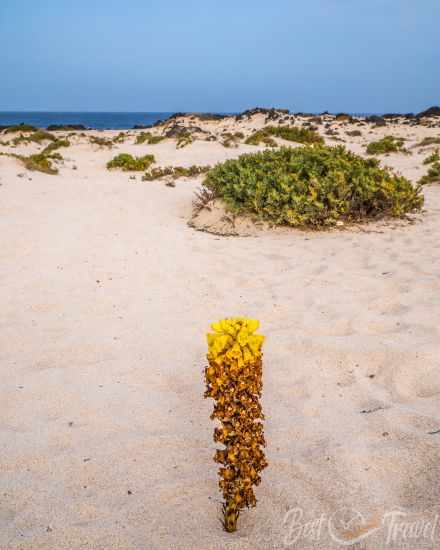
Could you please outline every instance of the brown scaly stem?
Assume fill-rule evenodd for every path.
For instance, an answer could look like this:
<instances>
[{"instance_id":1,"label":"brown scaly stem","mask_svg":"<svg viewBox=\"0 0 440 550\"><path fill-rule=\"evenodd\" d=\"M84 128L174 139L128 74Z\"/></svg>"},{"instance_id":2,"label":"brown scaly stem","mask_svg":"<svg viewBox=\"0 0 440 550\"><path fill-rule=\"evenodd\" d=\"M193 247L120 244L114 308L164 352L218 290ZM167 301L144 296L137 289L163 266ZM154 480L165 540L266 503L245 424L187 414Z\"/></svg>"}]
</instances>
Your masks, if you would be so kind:
<instances>
[{"instance_id":1,"label":"brown scaly stem","mask_svg":"<svg viewBox=\"0 0 440 550\"><path fill-rule=\"evenodd\" d=\"M259 325L258 321L241 318L232 318L212 324L215 334L208 334L209 351L208 356L209 365L205 370L205 379L207 387L204 397L212 397L215 401L214 410L210 418L219 420L221 425L214 430L214 441L222 444L225 448L217 449L214 460L223 466L219 468L219 485L224 497L223 513L224 517L223 525L226 531L233 532L237 529L237 522L241 508L255 506L257 501L252 488L261 482L260 473L267 465L263 450L265 443L262 421L264 417L259 400L262 388L262 360L261 347L264 340L264 336L253 334Z\"/></svg>"}]
</instances>

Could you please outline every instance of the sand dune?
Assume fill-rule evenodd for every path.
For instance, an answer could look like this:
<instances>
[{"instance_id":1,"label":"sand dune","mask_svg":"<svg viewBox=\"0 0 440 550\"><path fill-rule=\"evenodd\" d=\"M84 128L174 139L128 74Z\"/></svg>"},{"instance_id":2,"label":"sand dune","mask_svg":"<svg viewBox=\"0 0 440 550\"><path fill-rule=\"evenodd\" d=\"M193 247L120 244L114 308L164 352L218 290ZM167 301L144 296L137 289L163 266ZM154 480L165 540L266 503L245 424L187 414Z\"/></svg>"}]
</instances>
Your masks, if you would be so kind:
<instances>
[{"instance_id":1,"label":"sand dune","mask_svg":"<svg viewBox=\"0 0 440 550\"><path fill-rule=\"evenodd\" d=\"M179 151L171 140L152 146L121 144L111 150L95 148L78 136L62 154L66 159L58 177L27 171L14 158L0 157L0 300L2 305L0 340L0 451L0 547L8 550L81 549L106 550L340 548L325 526L318 541L304 535L292 543L290 509L301 508L303 523L347 509L359 511L369 524L379 526L384 514L399 507L428 521L438 512L440 465L440 369L440 185L425 186L426 211L412 223L383 222L343 231L313 233L301 231L265 232L253 237L220 237L188 228L193 194L202 179L179 179L174 188L105 170L105 162L120 151L142 154L153 151L159 165L213 164L256 147L224 148L220 143L199 141ZM237 535L222 532L210 411L213 404L203 399L204 336L211 322L232 314L258 318L267 337L264 360L264 397L268 465L257 493L258 507L242 514ZM362 130L365 136L346 143L352 150L361 151L363 142L390 132L408 136L411 146L426 135L438 135L438 128L400 127ZM426 151L386 157L383 161L415 181L423 174ZM386 548L438 548L440 524L435 539L419 538L416 543L396 541ZM387 532L385 525L356 546L369 549L385 547ZM235 129L230 120L206 123L206 127ZM245 130L263 123L255 116Z\"/></svg>"}]
</instances>

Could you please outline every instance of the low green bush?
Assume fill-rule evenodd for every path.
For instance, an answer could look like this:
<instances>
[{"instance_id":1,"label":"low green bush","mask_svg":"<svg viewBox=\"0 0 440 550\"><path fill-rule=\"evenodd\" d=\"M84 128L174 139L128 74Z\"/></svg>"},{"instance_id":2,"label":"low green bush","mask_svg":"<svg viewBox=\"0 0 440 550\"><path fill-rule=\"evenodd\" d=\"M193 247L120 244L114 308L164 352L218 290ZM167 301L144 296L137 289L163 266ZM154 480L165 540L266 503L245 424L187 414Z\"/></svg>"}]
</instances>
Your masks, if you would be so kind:
<instances>
[{"instance_id":1,"label":"low green bush","mask_svg":"<svg viewBox=\"0 0 440 550\"><path fill-rule=\"evenodd\" d=\"M222 136L223 141L221 142L224 147L228 148L233 147L237 147L238 143L245 137L243 133L241 132L235 132L233 133L229 132L225 132Z\"/></svg>"},{"instance_id":2,"label":"low green bush","mask_svg":"<svg viewBox=\"0 0 440 550\"><path fill-rule=\"evenodd\" d=\"M140 171L147 170L155 161L155 157L152 155L147 155L140 157L133 157L132 155L125 153L121 153L113 158L112 160L107 163L107 168L110 169L119 168L125 171Z\"/></svg>"},{"instance_id":3,"label":"low green bush","mask_svg":"<svg viewBox=\"0 0 440 550\"><path fill-rule=\"evenodd\" d=\"M252 145L259 145L262 143L267 146L272 147L277 147L277 142L264 130L266 129L262 129L256 131L245 140L245 144Z\"/></svg>"},{"instance_id":4,"label":"low green bush","mask_svg":"<svg viewBox=\"0 0 440 550\"><path fill-rule=\"evenodd\" d=\"M417 147L423 147L433 145L440 145L440 137L426 137L415 146Z\"/></svg>"},{"instance_id":5,"label":"low green bush","mask_svg":"<svg viewBox=\"0 0 440 550\"><path fill-rule=\"evenodd\" d=\"M430 167L427 174L420 179L419 182L422 186L423 185L436 182L440 182L440 162L436 160Z\"/></svg>"},{"instance_id":6,"label":"low green bush","mask_svg":"<svg viewBox=\"0 0 440 550\"><path fill-rule=\"evenodd\" d=\"M211 168L210 166L200 166L194 165L189 167L173 166L151 168L148 172L146 172L142 178L143 181L152 181L166 176L170 176L174 179L177 179L181 177L195 177L201 174L208 172Z\"/></svg>"},{"instance_id":7,"label":"low green bush","mask_svg":"<svg viewBox=\"0 0 440 550\"><path fill-rule=\"evenodd\" d=\"M193 138L191 134L190 133L186 133L179 136L177 140L176 148L179 149L183 148L193 143Z\"/></svg>"},{"instance_id":8,"label":"low green bush","mask_svg":"<svg viewBox=\"0 0 440 550\"><path fill-rule=\"evenodd\" d=\"M70 143L68 139L64 139L60 138L61 139L56 139L49 144L44 150L43 148L42 154L49 155L51 154L58 149L62 147L69 147Z\"/></svg>"},{"instance_id":9,"label":"low green bush","mask_svg":"<svg viewBox=\"0 0 440 550\"><path fill-rule=\"evenodd\" d=\"M52 134L46 131L42 130L38 130L27 135L21 134L17 137L12 140L14 145L18 145L21 143L28 143L33 142L39 144L44 141L56 141L57 138Z\"/></svg>"},{"instance_id":10,"label":"low green bush","mask_svg":"<svg viewBox=\"0 0 440 550\"><path fill-rule=\"evenodd\" d=\"M22 132L35 132L39 129L34 126L26 124L20 124L18 125L14 125L7 128L4 131L5 134L9 133Z\"/></svg>"},{"instance_id":11,"label":"low green bush","mask_svg":"<svg viewBox=\"0 0 440 550\"><path fill-rule=\"evenodd\" d=\"M377 155L390 153L395 152L407 152L403 146L405 139L397 137L390 135L388 135L377 141L370 142L367 146L366 150L367 154L373 155Z\"/></svg>"},{"instance_id":12,"label":"low green bush","mask_svg":"<svg viewBox=\"0 0 440 550\"><path fill-rule=\"evenodd\" d=\"M431 164L436 162L440 162L440 150L438 149L435 151L430 155L424 159L423 164L428 165L426 164Z\"/></svg>"},{"instance_id":13,"label":"low green bush","mask_svg":"<svg viewBox=\"0 0 440 550\"><path fill-rule=\"evenodd\" d=\"M54 160L62 160L62 156L58 154L48 155L41 153L28 156L18 156L25 168L31 171L37 171L53 175L58 174L58 168L54 167L51 161Z\"/></svg>"},{"instance_id":14,"label":"low green bush","mask_svg":"<svg viewBox=\"0 0 440 550\"><path fill-rule=\"evenodd\" d=\"M375 158L366 159L348 151L342 146L331 147L323 146L306 146L297 148L285 148L244 155L217 165L206 176L204 186L223 201L234 213L247 213L276 224L295 226L323 227L333 225L338 221L360 221L385 216L398 217L421 208L423 201L420 188L414 188L408 180L381 167Z\"/></svg>"},{"instance_id":15,"label":"low green bush","mask_svg":"<svg viewBox=\"0 0 440 550\"><path fill-rule=\"evenodd\" d=\"M97 136L91 135L93 136L89 136L89 140L91 144L97 145L100 147L105 147L112 148L114 145L114 141L111 139L103 137Z\"/></svg>"},{"instance_id":16,"label":"low green bush","mask_svg":"<svg viewBox=\"0 0 440 550\"><path fill-rule=\"evenodd\" d=\"M56 150L62 147L67 147L71 144L67 139L56 139L47 145L41 152L27 156L12 153L8 155L17 158L25 167L25 168L31 171L37 171L53 175L58 174L58 168L53 165L53 161L62 161L63 157Z\"/></svg>"},{"instance_id":17,"label":"low green bush","mask_svg":"<svg viewBox=\"0 0 440 550\"><path fill-rule=\"evenodd\" d=\"M159 143L165 139L165 137L163 136L154 135L149 132L145 132L141 131L137 136L136 139L135 144L142 144L146 142L149 145L151 145Z\"/></svg>"},{"instance_id":18,"label":"low green bush","mask_svg":"<svg viewBox=\"0 0 440 550\"><path fill-rule=\"evenodd\" d=\"M271 146L275 146L278 144L271 138L276 137L289 141L305 144L323 144L324 142L323 138L317 132L312 129L302 127L286 126L268 126L253 133L245 142L246 144L257 145L261 143Z\"/></svg>"},{"instance_id":19,"label":"low green bush","mask_svg":"<svg viewBox=\"0 0 440 550\"><path fill-rule=\"evenodd\" d=\"M118 143L124 143L127 136L124 132L121 132L110 140L115 144Z\"/></svg>"}]
</instances>

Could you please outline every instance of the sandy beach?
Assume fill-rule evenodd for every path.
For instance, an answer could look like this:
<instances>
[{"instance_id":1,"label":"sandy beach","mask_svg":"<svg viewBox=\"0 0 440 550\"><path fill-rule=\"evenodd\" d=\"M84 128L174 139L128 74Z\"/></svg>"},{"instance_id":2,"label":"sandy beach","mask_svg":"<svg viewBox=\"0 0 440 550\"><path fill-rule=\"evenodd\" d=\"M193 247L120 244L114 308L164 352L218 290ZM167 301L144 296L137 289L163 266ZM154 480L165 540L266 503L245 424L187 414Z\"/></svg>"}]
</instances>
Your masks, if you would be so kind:
<instances>
[{"instance_id":1,"label":"sandy beach","mask_svg":"<svg viewBox=\"0 0 440 550\"><path fill-rule=\"evenodd\" d=\"M241 132L245 137L268 124L315 124L328 145L342 145L364 156L366 144L387 135L404 137L409 154L395 153L377 158L415 183L429 169L422 162L436 147L416 147L425 137L440 137L438 117L414 125L402 118L382 126L323 115L320 124L306 116L281 115L273 121L259 111L238 121L234 116L210 121L184 115L147 131L161 136L176 126L190 128L194 142L177 150L174 136L152 145L134 143L141 130L125 131L124 142L108 147L90 143L90 135L112 140L120 131L53 132L57 136L69 136L70 146L59 150L63 157L57 176L27 170L17 158L0 155L0 377L0 548L7 550L197 550L333 549L342 547L331 527L357 511L374 532L353 547L361 550L384 548L390 531L384 515L398 509L406 512L407 521L433 521L439 512L440 443L440 183L424 186L425 210L409 220L382 221L318 233L296 229L259 231L249 236L221 236L189 227L194 196L204 177L142 181L142 174L106 169L106 163L119 153L156 156L155 167L209 165L265 148L246 144L242 138L225 148L225 133ZM236 314L259 319L265 336L263 401L269 467L263 472L256 508L242 513L237 534L223 532L213 441L212 402L203 399L207 331L213 321ZM440 523L433 538L418 538L416 545L397 537L386 548L439 548ZM0 144L0 153L30 155L43 149L37 143ZM319 539L291 527L325 518ZM0 134L0 142L15 136Z\"/></svg>"}]
</instances>

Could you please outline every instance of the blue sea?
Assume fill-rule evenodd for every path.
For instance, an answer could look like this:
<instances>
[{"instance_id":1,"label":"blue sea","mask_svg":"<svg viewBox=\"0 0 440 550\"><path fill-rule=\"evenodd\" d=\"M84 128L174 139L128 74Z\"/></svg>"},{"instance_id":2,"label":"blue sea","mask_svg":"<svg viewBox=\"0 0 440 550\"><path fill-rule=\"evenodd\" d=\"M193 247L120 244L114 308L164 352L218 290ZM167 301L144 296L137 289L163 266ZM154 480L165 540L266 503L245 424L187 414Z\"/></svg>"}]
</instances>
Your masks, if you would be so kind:
<instances>
[{"instance_id":1,"label":"blue sea","mask_svg":"<svg viewBox=\"0 0 440 550\"><path fill-rule=\"evenodd\" d=\"M22 123L29 124L38 127L45 128L50 125L55 124L60 125L81 124L89 128L98 129L130 129L137 125L143 125L147 126L159 121L167 118L174 113L168 112L161 113L145 112L41 112L0 112L0 126L5 125L14 125Z\"/></svg>"}]
</instances>

